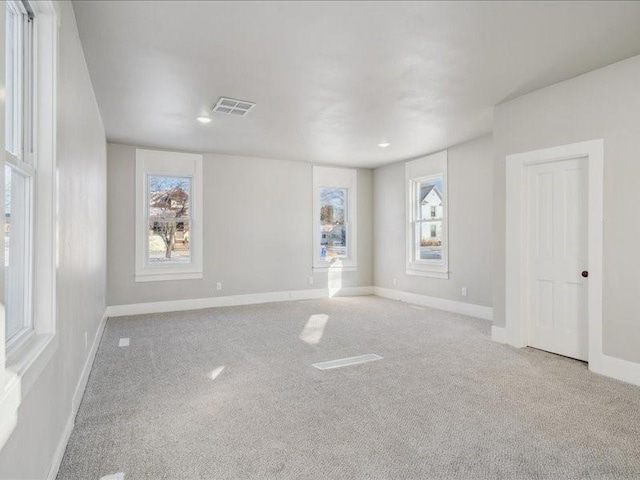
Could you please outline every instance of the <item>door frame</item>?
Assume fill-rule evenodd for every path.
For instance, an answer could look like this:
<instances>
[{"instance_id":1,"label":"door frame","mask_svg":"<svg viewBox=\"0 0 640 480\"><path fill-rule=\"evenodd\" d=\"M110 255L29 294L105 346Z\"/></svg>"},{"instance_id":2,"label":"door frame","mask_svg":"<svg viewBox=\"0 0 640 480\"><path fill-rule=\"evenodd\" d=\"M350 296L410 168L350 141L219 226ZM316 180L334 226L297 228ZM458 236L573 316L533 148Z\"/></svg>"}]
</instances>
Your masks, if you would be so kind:
<instances>
[{"instance_id":1,"label":"door frame","mask_svg":"<svg viewBox=\"0 0 640 480\"><path fill-rule=\"evenodd\" d=\"M525 200L527 194L526 181L526 167L530 165L586 157L588 164L588 265L589 277L587 282L588 312L588 361L590 370L598 370L603 361L602 333L603 249L603 191L604 169L604 139L599 139L510 155L506 156L506 308L506 343L515 347L521 348L528 345L525 305L526 285L525 280L528 276L526 257L527 256L525 236L528 219Z\"/></svg>"}]
</instances>

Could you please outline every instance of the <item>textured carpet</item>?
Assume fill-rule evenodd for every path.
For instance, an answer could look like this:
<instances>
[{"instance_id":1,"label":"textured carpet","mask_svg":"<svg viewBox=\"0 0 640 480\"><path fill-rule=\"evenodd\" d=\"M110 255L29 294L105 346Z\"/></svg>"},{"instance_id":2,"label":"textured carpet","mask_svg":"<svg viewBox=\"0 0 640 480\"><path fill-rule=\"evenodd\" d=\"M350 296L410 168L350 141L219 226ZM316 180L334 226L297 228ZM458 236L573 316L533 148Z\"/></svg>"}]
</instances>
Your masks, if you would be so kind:
<instances>
[{"instance_id":1,"label":"textured carpet","mask_svg":"<svg viewBox=\"0 0 640 480\"><path fill-rule=\"evenodd\" d=\"M508 479L640 478L640 388L590 373L583 363L532 349L515 349L490 341L489 322L374 297L357 297L211 309L198 311L113 318L108 321L58 479L94 480L111 473L124 472L126 480L149 479ZM325 371L316 370L310 364L369 353L381 355L384 360ZM118 347L120 337L130 337L129 347Z\"/></svg>"}]
</instances>

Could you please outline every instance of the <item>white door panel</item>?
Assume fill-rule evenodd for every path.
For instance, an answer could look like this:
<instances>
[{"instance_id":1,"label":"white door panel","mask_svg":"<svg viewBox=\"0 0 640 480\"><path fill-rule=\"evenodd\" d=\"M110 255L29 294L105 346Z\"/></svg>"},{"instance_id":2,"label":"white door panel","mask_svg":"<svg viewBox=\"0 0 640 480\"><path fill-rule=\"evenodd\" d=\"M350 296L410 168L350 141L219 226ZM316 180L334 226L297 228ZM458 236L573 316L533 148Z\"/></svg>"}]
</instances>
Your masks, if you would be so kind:
<instances>
[{"instance_id":1,"label":"white door panel","mask_svg":"<svg viewBox=\"0 0 640 480\"><path fill-rule=\"evenodd\" d=\"M527 190L526 194L527 212L527 251L528 274L525 280L525 304L528 315L528 342L530 346L587 361L587 296L586 279L581 276L582 271L587 270L588 163L586 157L531 165L527 167Z\"/></svg>"}]
</instances>

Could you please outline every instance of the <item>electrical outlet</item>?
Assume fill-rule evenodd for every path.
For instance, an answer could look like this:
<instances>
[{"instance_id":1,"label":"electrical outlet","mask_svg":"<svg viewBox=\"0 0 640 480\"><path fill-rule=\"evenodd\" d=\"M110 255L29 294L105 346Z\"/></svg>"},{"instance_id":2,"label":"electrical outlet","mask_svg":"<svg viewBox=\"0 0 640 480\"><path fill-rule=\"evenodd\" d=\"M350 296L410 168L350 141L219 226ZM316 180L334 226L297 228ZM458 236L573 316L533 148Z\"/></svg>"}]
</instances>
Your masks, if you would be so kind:
<instances>
[{"instance_id":1,"label":"electrical outlet","mask_svg":"<svg viewBox=\"0 0 640 480\"><path fill-rule=\"evenodd\" d=\"M85 331L84 334L84 346L85 350L87 349L88 345L88 332Z\"/></svg>"},{"instance_id":2,"label":"electrical outlet","mask_svg":"<svg viewBox=\"0 0 640 480\"><path fill-rule=\"evenodd\" d=\"M466 297L468 293L467 287L462 287L461 292L462 297Z\"/></svg>"},{"instance_id":3,"label":"electrical outlet","mask_svg":"<svg viewBox=\"0 0 640 480\"><path fill-rule=\"evenodd\" d=\"M311 276L309 277L308 278L308 283L309 285L313 285L314 281L313 277Z\"/></svg>"},{"instance_id":4,"label":"electrical outlet","mask_svg":"<svg viewBox=\"0 0 640 480\"><path fill-rule=\"evenodd\" d=\"M397 286L397 279L395 278L393 278L393 286Z\"/></svg>"},{"instance_id":5,"label":"electrical outlet","mask_svg":"<svg viewBox=\"0 0 640 480\"><path fill-rule=\"evenodd\" d=\"M222 284L221 282L217 282L216 285L216 290L218 291L222 291Z\"/></svg>"}]
</instances>

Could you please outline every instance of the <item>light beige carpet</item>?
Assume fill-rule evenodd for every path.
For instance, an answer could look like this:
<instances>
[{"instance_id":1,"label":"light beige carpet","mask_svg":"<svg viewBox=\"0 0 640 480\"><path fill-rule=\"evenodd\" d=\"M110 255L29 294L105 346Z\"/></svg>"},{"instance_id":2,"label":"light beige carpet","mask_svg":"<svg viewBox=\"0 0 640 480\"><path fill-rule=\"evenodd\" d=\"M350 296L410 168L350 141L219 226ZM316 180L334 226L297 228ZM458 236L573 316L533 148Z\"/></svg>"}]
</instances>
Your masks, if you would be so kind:
<instances>
[{"instance_id":1,"label":"light beige carpet","mask_svg":"<svg viewBox=\"0 0 640 480\"><path fill-rule=\"evenodd\" d=\"M586 364L532 349L515 349L491 342L486 321L373 297L359 297L248 306L109 319L58 478L60 480L95 480L110 473L124 472L125 480L252 479L512 479L640 478L640 388L590 373ZM310 364L369 353L381 355L384 360L325 371L316 370ZM118 347L120 337L131 338L129 347Z\"/></svg>"}]
</instances>

